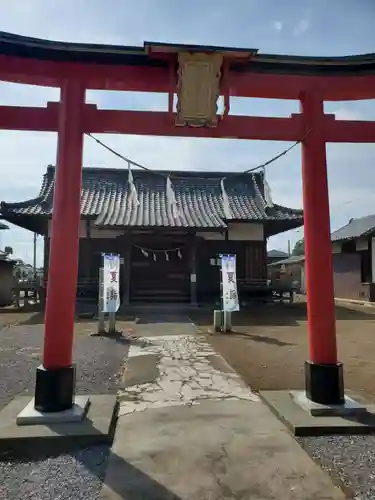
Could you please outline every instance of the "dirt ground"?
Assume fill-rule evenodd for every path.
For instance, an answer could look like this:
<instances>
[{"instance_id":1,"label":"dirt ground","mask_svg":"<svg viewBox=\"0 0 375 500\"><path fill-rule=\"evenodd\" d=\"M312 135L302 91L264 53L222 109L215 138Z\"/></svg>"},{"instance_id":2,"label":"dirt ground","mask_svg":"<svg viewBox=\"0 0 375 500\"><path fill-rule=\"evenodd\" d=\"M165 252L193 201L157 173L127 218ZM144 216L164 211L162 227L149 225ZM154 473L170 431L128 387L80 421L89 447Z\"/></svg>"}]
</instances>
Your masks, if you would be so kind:
<instances>
[{"instance_id":1,"label":"dirt ground","mask_svg":"<svg viewBox=\"0 0 375 500\"><path fill-rule=\"evenodd\" d=\"M301 301L291 305L275 304L257 307L252 313L238 312L233 319L234 331L226 334L209 334L208 339L211 344L244 379L249 386L255 390L276 389L295 389L304 388L304 360L308 359L307 316L305 301ZM339 358L344 364L344 377L345 387L363 395L371 400L375 400L375 308L367 306L345 305L336 307ZM212 332L212 317L199 313L195 318L201 333Z\"/></svg>"},{"instance_id":2,"label":"dirt ground","mask_svg":"<svg viewBox=\"0 0 375 500\"><path fill-rule=\"evenodd\" d=\"M195 313L190 316L196 323L201 333L208 334L208 340L213 346L242 377L253 390L276 389L296 389L304 387L304 360L308 359L307 318L305 301L301 300L291 305L281 304L259 305L252 311L241 311L233 316L233 332L225 334L218 333L212 334L212 313ZM351 305L336 306L339 358L344 364L345 387L370 398L375 401L375 307ZM38 306L29 306L20 310L10 309L0 310L0 328L7 325L37 325L43 323L43 314L38 310ZM75 334L87 334L95 332L97 325L93 318L82 318L76 321ZM117 328L133 335L134 323L127 317L117 322Z\"/></svg>"},{"instance_id":3,"label":"dirt ground","mask_svg":"<svg viewBox=\"0 0 375 500\"><path fill-rule=\"evenodd\" d=\"M0 308L0 329L7 326L23 325L30 326L40 325L44 323L44 315L39 304L29 304L25 306L17 309L16 307ZM87 334L96 333L98 323L89 313L86 317L84 314L80 317L76 318L75 327L75 334ZM132 333L134 321L132 317L127 318L123 317L116 321L116 328L127 333Z\"/></svg>"}]
</instances>

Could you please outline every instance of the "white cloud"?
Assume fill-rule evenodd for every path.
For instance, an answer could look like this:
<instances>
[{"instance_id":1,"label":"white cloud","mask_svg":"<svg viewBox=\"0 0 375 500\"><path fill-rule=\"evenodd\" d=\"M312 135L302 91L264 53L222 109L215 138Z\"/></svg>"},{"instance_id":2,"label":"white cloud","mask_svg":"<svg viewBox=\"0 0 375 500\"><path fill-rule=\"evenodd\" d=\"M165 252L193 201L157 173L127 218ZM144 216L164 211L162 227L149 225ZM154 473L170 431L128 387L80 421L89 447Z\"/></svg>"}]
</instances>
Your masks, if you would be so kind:
<instances>
[{"instance_id":1,"label":"white cloud","mask_svg":"<svg viewBox=\"0 0 375 500\"><path fill-rule=\"evenodd\" d=\"M273 22L273 27L277 32L281 32L283 28L283 22L278 20Z\"/></svg>"},{"instance_id":2,"label":"white cloud","mask_svg":"<svg viewBox=\"0 0 375 500\"><path fill-rule=\"evenodd\" d=\"M336 110L334 113L337 120L351 120L355 121L356 120L362 120L363 116L360 112L352 110L348 108L343 107Z\"/></svg>"},{"instance_id":3,"label":"white cloud","mask_svg":"<svg viewBox=\"0 0 375 500\"><path fill-rule=\"evenodd\" d=\"M309 30L311 24L309 19L307 18L303 18L295 25L292 31L293 36L299 36L303 34Z\"/></svg>"}]
</instances>

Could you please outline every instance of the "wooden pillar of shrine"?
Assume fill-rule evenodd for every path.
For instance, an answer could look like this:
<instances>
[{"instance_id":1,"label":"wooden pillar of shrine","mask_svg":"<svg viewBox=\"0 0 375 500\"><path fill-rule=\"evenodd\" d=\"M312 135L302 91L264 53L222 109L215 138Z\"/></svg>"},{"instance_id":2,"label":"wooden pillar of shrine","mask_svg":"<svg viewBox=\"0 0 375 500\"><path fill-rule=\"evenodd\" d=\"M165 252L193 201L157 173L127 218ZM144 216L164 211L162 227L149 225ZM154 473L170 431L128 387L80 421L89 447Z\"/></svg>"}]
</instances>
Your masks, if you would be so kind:
<instances>
[{"instance_id":1,"label":"wooden pillar of shrine","mask_svg":"<svg viewBox=\"0 0 375 500\"><path fill-rule=\"evenodd\" d=\"M122 305L127 306L130 304L130 290L131 268L131 252L132 248L131 241L131 234L126 234L123 240L122 255L123 261L122 284L122 297L121 299Z\"/></svg>"},{"instance_id":2,"label":"wooden pillar of shrine","mask_svg":"<svg viewBox=\"0 0 375 500\"><path fill-rule=\"evenodd\" d=\"M191 236L190 247L190 301L191 305L196 306L197 304L197 254L198 240L195 234Z\"/></svg>"}]
</instances>

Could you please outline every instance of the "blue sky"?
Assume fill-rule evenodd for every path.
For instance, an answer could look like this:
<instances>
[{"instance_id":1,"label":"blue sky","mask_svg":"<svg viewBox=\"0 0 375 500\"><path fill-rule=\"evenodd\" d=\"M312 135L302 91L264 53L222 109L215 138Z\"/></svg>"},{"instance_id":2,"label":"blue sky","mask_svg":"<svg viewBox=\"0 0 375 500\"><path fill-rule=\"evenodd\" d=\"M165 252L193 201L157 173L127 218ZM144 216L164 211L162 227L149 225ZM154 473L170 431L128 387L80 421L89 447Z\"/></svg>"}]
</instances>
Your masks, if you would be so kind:
<instances>
[{"instance_id":1,"label":"blue sky","mask_svg":"<svg viewBox=\"0 0 375 500\"><path fill-rule=\"evenodd\" d=\"M338 56L375 52L375 2L371 0L339 0L332 2L321 0L193 0L186 1L164 0L66 0L62 1L40 0L0 0L1 30L25 35L66 41L142 45L144 40L258 48L261 53ZM240 171L257 165L286 148L290 144L279 142L182 139L108 135L100 138L124 154L151 168ZM351 218L375 212L375 145L329 144L327 148L332 230L344 224ZM46 166L56 161L56 134L10 132L0 131L0 200L19 201L36 195ZM302 207L300 147L296 147L292 152L269 167L268 177L275 202L294 207ZM91 92L86 98L104 108L147 110L166 110L167 96L111 92ZM0 104L44 106L47 101L59 100L58 90L0 83ZM285 116L298 111L298 103L294 101L247 99L232 99L231 113L267 116ZM335 113L337 118L375 120L375 99L374 101L326 103L326 112ZM0 247L12 245L17 256L32 262L32 234L17 228L0 233ZM123 163L89 140L85 142L84 164L93 166L124 167ZM288 238L294 243L302 234L295 231L271 238L269 248L287 249ZM38 262L42 257L42 245L39 241Z\"/></svg>"}]
</instances>

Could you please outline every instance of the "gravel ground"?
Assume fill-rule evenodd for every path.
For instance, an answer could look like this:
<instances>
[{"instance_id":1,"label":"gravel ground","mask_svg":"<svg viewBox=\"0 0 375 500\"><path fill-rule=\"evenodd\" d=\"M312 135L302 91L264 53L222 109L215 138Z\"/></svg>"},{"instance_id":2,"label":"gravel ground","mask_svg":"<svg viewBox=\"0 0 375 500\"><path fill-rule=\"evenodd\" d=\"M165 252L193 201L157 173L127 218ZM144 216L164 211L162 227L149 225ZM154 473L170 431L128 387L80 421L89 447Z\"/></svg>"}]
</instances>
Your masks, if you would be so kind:
<instances>
[{"instance_id":1,"label":"gravel ground","mask_svg":"<svg viewBox=\"0 0 375 500\"><path fill-rule=\"evenodd\" d=\"M94 499L98 498L106 468L107 460L110 451L108 446L95 446L81 451L55 457L46 457L33 461L12 462L0 461L0 499L14 500L19 499L57 500ZM35 369L40 363L40 348L42 344L43 332L41 326L24 326L4 327L0 332L0 409L18 394L32 394L34 387ZM118 386L117 376L128 349L128 344L114 339L92 336L87 331L76 335L74 352L77 365L77 393L116 393Z\"/></svg>"},{"instance_id":2,"label":"gravel ground","mask_svg":"<svg viewBox=\"0 0 375 500\"><path fill-rule=\"evenodd\" d=\"M9 326L0 331L0 409L18 394L32 394L34 389L36 367L40 364L41 347L43 343L43 331L41 326ZM74 359L77 365L77 393L115 393L117 389L117 382L116 375L120 368L129 346L124 342L120 342L115 339L89 335L89 329L75 336Z\"/></svg>"},{"instance_id":3,"label":"gravel ground","mask_svg":"<svg viewBox=\"0 0 375 500\"><path fill-rule=\"evenodd\" d=\"M319 463L328 472L344 486L344 491L357 500L375 500L375 436L330 436L328 437L316 437L298 438L297 440L310 456Z\"/></svg>"},{"instance_id":4,"label":"gravel ground","mask_svg":"<svg viewBox=\"0 0 375 500\"><path fill-rule=\"evenodd\" d=\"M32 462L0 462L0 499L15 500L23 499L48 500L95 500L99 498L102 483L110 450L108 446L97 446L57 457L50 457Z\"/></svg>"},{"instance_id":5,"label":"gravel ground","mask_svg":"<svg viewBox=\"0 0 375 500\"><path fill-rule=\"evenodd\" d=\"M56 457L45 457L34 461L12 462L0 461L0 500L32 499L49 500L98 499L110 449L106 446L98 446ZM319 462L323 468L340 480L345 487L346 492L352 492L356 500L375 500L375 436L332 436L320 437L298 438L298 441L311 457ZM14 396L33 392L36 366L40 363L40 347L42 343L42 327L39 325L25 326L4 327L0 332L0 409L6 405ZM82 393L115 393L118 387L116 376L127 353L128 345L109 338L93 337L88 334L90 328L84 328L76 337L74 352L77 365L77 392Z\"/></svg>"}]
</instances>

